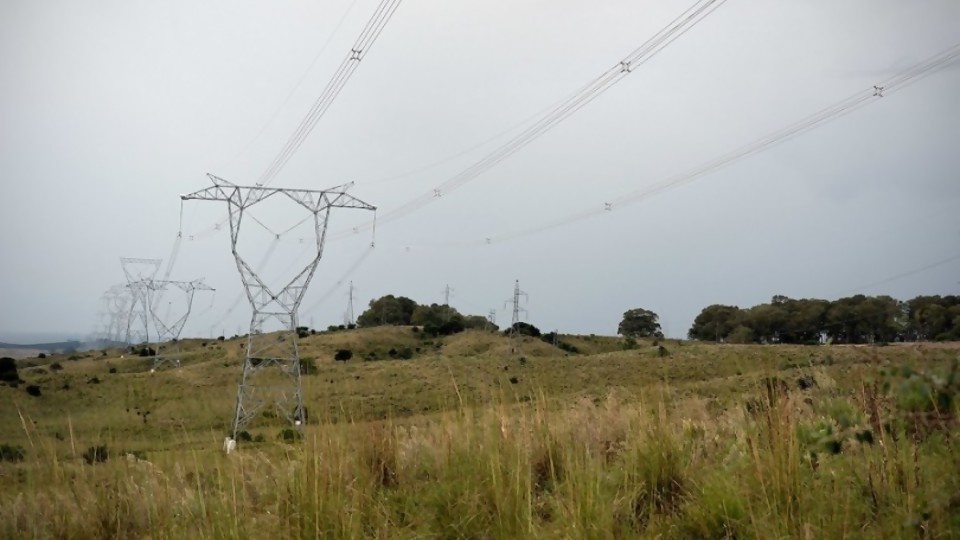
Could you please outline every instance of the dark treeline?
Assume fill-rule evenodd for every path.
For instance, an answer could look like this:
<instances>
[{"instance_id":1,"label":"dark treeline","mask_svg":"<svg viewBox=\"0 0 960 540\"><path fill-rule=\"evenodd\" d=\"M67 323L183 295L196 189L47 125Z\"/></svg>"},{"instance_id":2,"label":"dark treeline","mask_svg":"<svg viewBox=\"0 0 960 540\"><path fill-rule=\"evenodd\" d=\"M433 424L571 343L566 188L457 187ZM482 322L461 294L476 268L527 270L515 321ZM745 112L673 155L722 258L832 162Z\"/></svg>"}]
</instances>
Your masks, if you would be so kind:
<instances>
[{"instance_id":1,"label":"dark treeline","mask_svg":"<svg viewBox=\"0 0 960 540\"><path fill-rule=\"evenodd\" d=\"M738 343L785 343L810 344L826 342L855 344L906 341L937 341L960 340L960 296L919 296L908 301L900 301L889 296L871 296L857 295L832 301L817 299L793 299L783 296L774 296L770 302L743 309L735 306L713 305L704 308L695 320L687 335L692 339Z\"/></svg>"},{"instance_id":2,"label":"dark treeline","mask_svg":"<svg viewBox=\"0 0 960 540\"><path fill-rule=\"evenodd\" d=\"M447 305L433 304L420 304L409 298L402 296L387 295L370 301L368 308L357 318L357 324L362 327L370 327L388 325L409 325L422 326L426 334L441 335L448 335L460 332L466 329L474 329L497 330L496 326L483 316L461 314L454 308Z\"/></svg>"}]
</instances>

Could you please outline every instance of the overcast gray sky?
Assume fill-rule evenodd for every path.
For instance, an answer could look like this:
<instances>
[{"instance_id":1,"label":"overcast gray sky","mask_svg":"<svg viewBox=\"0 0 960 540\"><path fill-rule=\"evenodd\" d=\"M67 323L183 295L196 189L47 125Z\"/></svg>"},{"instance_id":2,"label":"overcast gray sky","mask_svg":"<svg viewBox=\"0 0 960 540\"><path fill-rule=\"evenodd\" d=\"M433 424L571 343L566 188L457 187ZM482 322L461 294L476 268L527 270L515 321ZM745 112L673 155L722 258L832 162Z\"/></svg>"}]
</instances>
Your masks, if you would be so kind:
<instances>
[{"instance_id":1,"label":"overcast gray sky","mask_svg":"<svg viewBox=\"0 0 960 540\"><path fill-rule=\"evenodd\" d=\"M897 296L960 293L960 258L915 274L909 272L960 254L960 105L960 70L955 64L833 122L688 183L589 219L527 235L513 234L585 211L721 156L901 72L960 41L960 3L955 0L731 0L580 111L486 173L404 217L378 226L375 249L369 251L370 233L334 234L301 309L301 323L319 327L342 322L347 279L357 284L357 313L371 298L390 293L438 303L447 283L455 290L451 303L465 313L484 314L495 308L499 324L510 323L504 304L516 278L529 295L528 320L547 331L613 334L624 310L640 306L658 312L669 335L683 336L701 307L714 303L751 306L775 295L830 298L861 292ZM6 0L0 4L0 335L45 330L92 332L102 291L124 280L118 257L171 258L180 216L179 194L207 187L207 172L247 186L256 182L321 91L379 2L375 0L273 1ZM272 186L321 189L354 180L352 194L380 207L382 215L431 190L508 141L531 116L566 97L622 59L694 1L505 0L404 1L337 100ZM227 212L224 204L188 201L184 206L183 236L170 279L204 278L218 293L198 298L185 335L246 333L249 313L225 232L211 229ZM302 262L307 229L297 227L274 245L268 232L247 222L242 249L274 283ZM285 230L304 217L291 207L272 203L252 212L274 231ZM369 217L357 211L334 212L330 233L348 231Z\"/></svg>"}]
</instances>

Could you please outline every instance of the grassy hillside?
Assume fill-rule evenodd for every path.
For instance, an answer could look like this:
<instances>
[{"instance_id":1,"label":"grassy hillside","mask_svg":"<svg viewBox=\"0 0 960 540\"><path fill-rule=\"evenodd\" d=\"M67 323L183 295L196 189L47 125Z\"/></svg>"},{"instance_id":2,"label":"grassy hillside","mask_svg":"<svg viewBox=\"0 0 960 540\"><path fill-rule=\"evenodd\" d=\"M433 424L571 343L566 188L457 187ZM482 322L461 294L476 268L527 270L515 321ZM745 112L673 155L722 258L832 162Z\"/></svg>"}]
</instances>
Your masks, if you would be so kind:
<instances>
[{"instance_id":1,"label":"grassy hillside","mask_svg":"<svg viewBox=\"0 0 960 540\"><path fill-rule=\"evenodd\" d=\"M318 334L301 340L302 357L313 359L317 373L303 378L309 421L303 442L278 440L282 426L267 417L249 431L263 441L244 443L238 453L226 457L220 447L230 428L244 341L187 340L183 368L149 373L153 361L112 350L21 361L19 388L0 386L0 518L0 537L116 537L333 538L390 537L447 538L784 537L948 537L960 535L960 469L953 378L925 379L916 372L947 374L959 351L954 345L823 347L698 344L671 340L625 350L621 339L595 336L560 336L581 353L573 354L531 337L516 341L481 331L434 339L405 326ZM348 363L331 360L336 349L350 349L354 355ZM392 359L407 348L412 359Z\"/></svg>"}]
</instances>

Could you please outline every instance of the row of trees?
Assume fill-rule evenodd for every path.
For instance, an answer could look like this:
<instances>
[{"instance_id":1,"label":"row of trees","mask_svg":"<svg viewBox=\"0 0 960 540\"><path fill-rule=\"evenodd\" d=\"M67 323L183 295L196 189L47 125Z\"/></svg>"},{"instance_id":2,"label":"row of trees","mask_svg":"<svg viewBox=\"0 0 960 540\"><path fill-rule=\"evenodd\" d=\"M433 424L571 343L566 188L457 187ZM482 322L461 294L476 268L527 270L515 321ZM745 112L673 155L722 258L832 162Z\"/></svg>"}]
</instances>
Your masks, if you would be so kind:
<instances>
[{"instance_id":1,"label":"row of trees","mask_svg":"<svg viewBox=\"0 0 960 540\"><path fill-rule=\"evenodd\" d=\"M828 342L853 344L904 341L960 340L960 296L920 296L904 302L888 296L871 296L857 295L832 301L819 299L793 299L778 294L769 302L746 308L716 304L703 308L688 332L689 339L738 343L786 343L809 344ZM403 325L421 326L427 334L448 335L472 328L497 331L497 327L483 316L462 314L448 305L432 304L419 304L407 297L388 295L371 301L368 308L357 319L358 326ZM626 337L663 338L657 314L650 310L639 308L625 311L617 332ZM525 334L524 327L517 332Z\"/></svg>"},{"instance_id":2,"label":"row of trees","mask_svg":"<svg viewBox=\"0 0 960 540\"><path fill-rule=\"evenodd\" d=\"M357 319L357 324L362 327L369 327L389 325L406 325L421 326L426 333L436 335L449 335L468 329L498 330L498 328L485 317L477 315L463 315L450 305L430 304L420 304L409 298L402 296L387 295L369 302L369 306Z\"/></svg>"},{"instance_id":3,"label":"row of trees","mask_svg":"<svg viewBox=\"0 0 960 540\"><path fill-rule=\"evenodd\" d=\"M857 295L832 301L817 299L794 299L777 295L770 302L743 309L736 306L712 305L704 308L696 318L688 333L690 339L742 343L821 343L827 341L852 344L902 341L947 340L960 340L960 296L920 296L905 302L886 296L871 296Z\"/></svg>"}]
</instances>

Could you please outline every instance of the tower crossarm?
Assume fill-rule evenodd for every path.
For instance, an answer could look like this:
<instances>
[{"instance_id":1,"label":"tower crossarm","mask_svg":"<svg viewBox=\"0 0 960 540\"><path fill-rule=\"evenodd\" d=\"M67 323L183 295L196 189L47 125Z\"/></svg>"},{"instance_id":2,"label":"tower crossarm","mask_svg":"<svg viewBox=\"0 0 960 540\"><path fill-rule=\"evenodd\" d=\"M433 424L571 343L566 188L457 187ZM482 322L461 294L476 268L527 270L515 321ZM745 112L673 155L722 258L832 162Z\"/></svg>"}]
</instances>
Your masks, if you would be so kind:
<instances>
[{"instance_id":1,"label":"tower crossarm","mask_svg":"<svg viewBox=\"0 0 960 540\"><path fill-rule=\"evenodd\" d=\"M346 191L353 186L353 182L325 190L278 188L262 186L242 186L233 184L214 175L208 174L214 185L191 193L181 195L181 200L200 200L223 201L233 204L242 208L247 208L272 196L282 194L315 213L328 208L348 208L373 210L377 208L349 194Z\"/></svg>"},{"instance_id":2,"label":"tower crossarm","mask_svg":"<svg viewBox=\"0 0 960 540\"><path fill-rule=\"evenodd\" d=\"M122 268L128 284L146 279L152 279L159 270L162 260L158 259L132 258L122 257L120 259Z\"/></svg>"}]
</instances>

